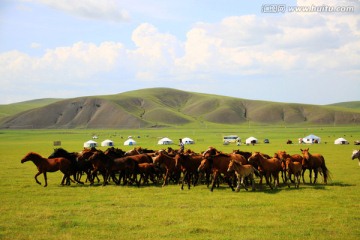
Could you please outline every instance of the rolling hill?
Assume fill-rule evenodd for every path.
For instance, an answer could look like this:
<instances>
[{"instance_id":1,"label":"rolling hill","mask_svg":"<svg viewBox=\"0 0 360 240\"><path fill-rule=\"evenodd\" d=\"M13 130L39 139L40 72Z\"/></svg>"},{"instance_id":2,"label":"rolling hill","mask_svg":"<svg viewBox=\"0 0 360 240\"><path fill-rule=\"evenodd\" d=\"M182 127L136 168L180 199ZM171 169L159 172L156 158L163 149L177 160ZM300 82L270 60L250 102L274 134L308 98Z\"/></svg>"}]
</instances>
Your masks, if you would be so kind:
<instances>
[{"instance_id":1,"label":"rolling hill","mask_svg":"<svg viewBox=\"0 0 360 240\"><path fill-rule=\"evenodd\" d=\"M259 101L215 95L196 93L166 88L153 88L126 92L114 95L81 97L69 99L47 99L0 106L0 128L31 128L42 129L71 128L126 128L178 126L204 122L220 124L244 124L248 122L263 124L325 124L360 124L359 102L343 103L325 106L315 105Z\"/></svg>"}]
</instances>

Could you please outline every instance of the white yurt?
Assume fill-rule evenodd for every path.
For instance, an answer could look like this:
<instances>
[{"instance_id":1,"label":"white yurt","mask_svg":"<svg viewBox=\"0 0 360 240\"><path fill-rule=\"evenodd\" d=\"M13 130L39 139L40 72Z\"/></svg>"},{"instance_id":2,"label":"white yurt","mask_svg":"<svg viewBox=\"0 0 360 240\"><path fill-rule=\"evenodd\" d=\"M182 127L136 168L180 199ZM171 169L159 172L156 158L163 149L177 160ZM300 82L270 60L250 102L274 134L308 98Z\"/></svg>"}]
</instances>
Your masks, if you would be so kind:
<instances>
[{"instance_id":1,"label":"white yurt","mask_svg":"<svg viewBox=\"0 0 360 240\"><path fill-rule=\"evenodd\" d=\"M93 141L94 140L90 140L86 142L85 142L83 146L86 148L90 148L97 147L97 142Z\"/></svg>"},{"instance_id":2,"label":"white yurt","mask_svg":"<svg viewBox=\"0 0 360 240\"><path fill-rule=\"evenodd\" d=\"M101 142L101 146L106 146L113 147L114 146L114 142L112 140L106 139L108 140L105 140Z\"/></svg>"},{"instance_id":3,"label":"white yurt","mask_svg":"<svg viewBox=\"0 0 360 240\"><path fill-rule=\"evenodd\" d=\"M170 139L166 137L161 139L158 141L159 146L160 145L168 145L173 144L173 141Z\"/></svg>"},{"instance_id":4,"label":"white yurt","mask_svg":"<svg viewBox=\"0 0 360 240\"><path fill-rule=\"evenodd\" d=\"M194 140L193 140L190 138L186 137L182 139L182 142L185 144L195 144Z\"/></svg>"},{"instance_id":5,"label":"white yurt","mask_svg":"<svg viewBox=\"0 0 360 240\"><path fill-rule=\"evenodd\" d=\"M248 144L258 143L258 139L257 139L254 137L250 137L246 139L245 143Z\"/></svg>"},{"instance_id":6,"label":"white yurt","mask_svg":"<svg viewBox=\"0 0 360 240\"><path fill-rule=\"evenodd\" d=\"M341 145L342 144L349 144L349 143L346 139L342 138L339 138L335 140L334 143L335 144Z\"/></svg>"},{"instance_id":7,"label":"white yurt","mask_svg":"<svg viewBox=\"0 0 360 240\"><path fill-rule=\"evenodd\" d=\"M136 145L136 141L131 138L127 139L124 143L125 146L129 146Z\"/></svg>"},{"instance_id":8,"label":"white yurt","mask_svg":"<svg viewBox=\"0 0 360 240\"><path fill-rule=\"evenodd\" d=\"M302 141L305 143L320 143L321 139L321 138L315 135L311 134L307 136L303 138L302 137Z\"/></svg>"}]
</instances>

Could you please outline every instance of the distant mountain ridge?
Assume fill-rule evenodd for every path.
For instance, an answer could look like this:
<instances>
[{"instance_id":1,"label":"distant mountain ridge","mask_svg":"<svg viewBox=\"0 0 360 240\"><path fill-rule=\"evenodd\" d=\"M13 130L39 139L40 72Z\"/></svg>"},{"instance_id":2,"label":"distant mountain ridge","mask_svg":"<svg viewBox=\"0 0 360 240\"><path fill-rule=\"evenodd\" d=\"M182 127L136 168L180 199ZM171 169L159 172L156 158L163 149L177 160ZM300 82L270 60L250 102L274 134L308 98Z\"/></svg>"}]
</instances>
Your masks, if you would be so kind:
<instances>
[{"instance_id":1,"label":"distant mountain ridge","mask_svg":"<svg viewBox=\"0 0 360 240\"><path fill-rule=\"evenodd\" d=\"M68 99L50 99L44 100L43 105L41 100L37 100L35 104L24 107L28 102L12 104L12 107L23 106L18 112L9 113L9 105L0 105L0 128L34 128L39 129L84 128L135 128L144 127L175 126L204 122L220 124L242 124L250 121L254 123L267 124L360 124L360 102L339 103L325 106L304 104L284 103L252 100L223 96L190 92L167 88L151 88L131 91L113 95L83 97Z\"/></svg>"}]
</instances>

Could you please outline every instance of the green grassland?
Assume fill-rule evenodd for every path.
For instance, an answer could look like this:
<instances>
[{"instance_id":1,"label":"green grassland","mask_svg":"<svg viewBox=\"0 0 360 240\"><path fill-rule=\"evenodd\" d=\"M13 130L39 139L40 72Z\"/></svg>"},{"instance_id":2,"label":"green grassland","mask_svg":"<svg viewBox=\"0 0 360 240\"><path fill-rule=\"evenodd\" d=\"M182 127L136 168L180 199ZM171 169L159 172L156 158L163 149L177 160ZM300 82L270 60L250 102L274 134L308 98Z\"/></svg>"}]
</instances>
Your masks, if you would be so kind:
<instances>
[{"instance_id":1,"label":"green grassland","mask_svg":"<svg viewBox=\"0 0 360 240\"><path fill-rule=\"evenodd\" d=\"M55 130L0 130L0 156L1 170L0 192L1 196L0 239L190 239L360 239L359 219L360 171L357 160L351 161L351 152L358 147L353 145L354 140L360 139L360 129L356 126L328 126L298 127L242 125L239 127L212 125L199 126L191 125L187 128L142 129L122 130L115 129L103 130L73 130L69 129ZM29 151L37 152L44 156L50 155L53 150L53 141L61 141L62 147L69 151L80 151L84 142L90 139L95 134L99 137L98 142L111 138L118 147L128 151L131 147L121 145L128 136L133 136L139 146L157 150L163 148L156 143L160 137L171 137L176 144L179 138L189 137L195 140L197 144L185 146L199 152L204 150L210 145L224 152L230 152L235 149L246 151L260 151L271 155L278 150L285 150L291 154L300 153L300 148L310 147L310 152L323 154L333 177L327 185L323 185L321 176L317 185L301 184L299 189L289 188L283 184L276 190L271 190L265 186L263 190L232 192L225 184L211 192L204 184L181 191L178 185L171 184L165 187L157 186L117 186L112 183L104 187L99 184L94 186L82 185L60 186L61 173L48 173L48 188L36 184L34 178L37 169L30 161L21 165L20 160ZM251 146L222 145L222 136L236 134L244 140L252 135L260 140L259 145ZM299 145L296 140L311 133L320 136L323 143L315 145ZM334 140L339 137L345 137L351 145L333 145ZM270 144L261 143L264 138L269 138ZM290 145L285 144L289 138L296 144ZM44 183L43 176L39 176L39 180ZM174 143L173 148L179 147Z\"/></svg>"}]
</instances>

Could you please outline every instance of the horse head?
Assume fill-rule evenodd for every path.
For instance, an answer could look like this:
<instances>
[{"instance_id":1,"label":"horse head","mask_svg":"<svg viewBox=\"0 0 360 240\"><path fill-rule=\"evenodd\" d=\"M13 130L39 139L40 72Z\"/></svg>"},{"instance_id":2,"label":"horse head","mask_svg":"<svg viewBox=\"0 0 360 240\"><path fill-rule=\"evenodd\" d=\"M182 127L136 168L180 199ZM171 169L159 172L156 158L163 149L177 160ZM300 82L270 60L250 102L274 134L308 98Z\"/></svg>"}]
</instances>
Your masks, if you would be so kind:
<instances>
[{"instance_id":1,"label":"horse head","mask_svg":"<svg viewBox=\"0 0 360 240\"><path fill-rule=\"evenodd\" d=\"M355 158L359 158L360 161L360 150L353 150L352 155L352 160L357 159Z\"/></svg>"},{"instance_id":2,"label":"horse head","mask_svg":"<svg viewBox=\"0 0 360 240\"><path fill-rule=\"evenodd\" d=\"M227 172L232 172L236 169L234 168L235 166L234 167L235 161L233 160L231 160L228 166Z\"/></svg>"},{"instance_id":3,"label":"horse head","mask_svg":"<svg viewBox=\"0 0 360 240\"><path fill-rule=\"evenodd\" d=\"M305 149L300 149L301 153L302 152L304 159L308 160L310 155L309 150L309 148Z\"/></svg>"},{"instance_id":4,"label":"horse head","mask_svg":"<svg viewBox=\"0 0 360 240\"><path fill-rule=\"evenodd\" d=\"M206 158L216 155L218 151L213 147L209 147L203 154L203 157Z\"/></svg>"},{"instance_id":5,"label":"horse head","mask_svg":"<svg viewBox=\"0 0 360 240\"><path fill-rule=\"evenodd\" d=\"M69 153L64 149L62 148L55 148L54 151L48 158L52 158L61 157L68 156Z\"/></svg>"},{"instance_id":6,"label":"horse head","mask_svg":"<svg viewBox=\"0 0 360 240\"><path fill-rule=\"evenodd\" d=\"M42 158L39 154L33 152L29 152L29 153L25 155L23 159L22 158L21 163L25 163L24 162L36 160Z\"/></svg>"}]
</instances>

